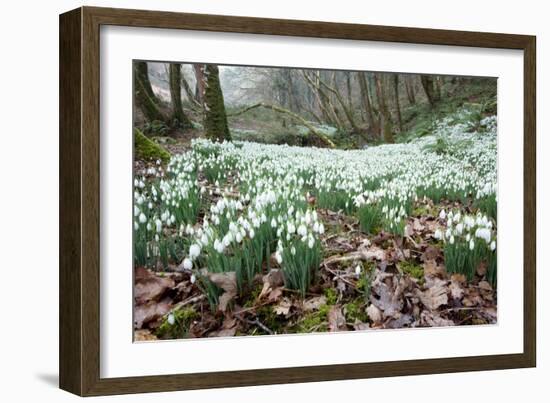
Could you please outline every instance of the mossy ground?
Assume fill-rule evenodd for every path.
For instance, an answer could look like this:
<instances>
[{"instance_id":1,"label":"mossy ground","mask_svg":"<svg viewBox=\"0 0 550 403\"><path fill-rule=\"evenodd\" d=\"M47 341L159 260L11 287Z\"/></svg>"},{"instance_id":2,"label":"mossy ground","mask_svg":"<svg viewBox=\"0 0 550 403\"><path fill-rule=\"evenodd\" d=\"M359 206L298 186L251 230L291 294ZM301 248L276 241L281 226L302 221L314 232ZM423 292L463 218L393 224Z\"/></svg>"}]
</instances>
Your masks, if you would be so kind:
<instances>
[{"instance_id":1,"label":"mossy ground","mask_svg":"<svg viewBox=\"0 0 550 403\"><path fill-rule=\"evenodd\" d=\"M153 161L161 160L163 163L167 163L170 159L170 153L160 145L156 143L152 140L146 137L139 129L135 128L134 131L134 144L135 158L136 160Z\"/></svg>"}]
</instances>

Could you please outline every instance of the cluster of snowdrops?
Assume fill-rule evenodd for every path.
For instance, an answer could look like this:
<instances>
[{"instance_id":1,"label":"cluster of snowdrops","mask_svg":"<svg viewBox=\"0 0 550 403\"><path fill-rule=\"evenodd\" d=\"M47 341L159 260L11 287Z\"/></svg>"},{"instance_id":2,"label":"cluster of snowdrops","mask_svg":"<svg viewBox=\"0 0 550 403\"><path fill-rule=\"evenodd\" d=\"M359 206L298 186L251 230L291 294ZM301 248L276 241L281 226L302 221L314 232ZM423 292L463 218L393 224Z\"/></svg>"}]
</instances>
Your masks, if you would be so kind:
<instances>
[{"instance_id":1,"label":"cluster of snowdrops","mask_svg":"<svg viewBox=\"0 0 550 403\"><path fill-rule=\"evenodd\" d=\"M211 305L216 306L221 290L208 279L208 273L235 272L238 291L249 290L256 275L276 266L282 269L286 288L305 294L314 279L323 255L321 239L326 229L316 209L326 209L357 217L363 232L373 235L382 230L400 236L406 236L407 217L411 216L414 204L420 200L457 201L470 206L468 212L458 209L439 212L440 219L447 224L432 235L442 244L447 271L462 273L471 279L481 261L488 265L487 278L496 283L496 117L490 117L483 120L484 133L468 132L462 124L444 120L437 125L433 134L407 143L382 145L360 150L336 150L241 142L215 143L201 139L194 140L190 150L172 157L167 166L152 166L134 179L134 253L136 265L163 270L171 266L192 272L191 279L203 289ZM447 149L441 150L435 146L443 139Z\"/></svg>"}]
</instances>

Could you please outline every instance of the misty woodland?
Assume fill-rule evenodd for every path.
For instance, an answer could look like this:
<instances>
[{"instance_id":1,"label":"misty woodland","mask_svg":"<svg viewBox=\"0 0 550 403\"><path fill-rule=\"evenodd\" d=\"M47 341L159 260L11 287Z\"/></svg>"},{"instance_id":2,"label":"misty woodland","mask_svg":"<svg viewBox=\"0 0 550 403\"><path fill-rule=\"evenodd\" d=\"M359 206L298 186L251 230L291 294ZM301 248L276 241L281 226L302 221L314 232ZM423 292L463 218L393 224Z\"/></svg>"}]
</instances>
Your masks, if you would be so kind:
<instances>
[{"instance_id":1,"label":"misty woodland","mask_svg":"<svg viewBox=\"0 0 550 403\"><path fill-rule=\"evenodd\" d=\"M133 65L134 101L134 178L133 189L134 335L136 341L223 336L238 336L496 324L497 318L497 84L495 78L486 78L265 67L250 67L135 61Z\"/></svg>"}]
</instances>

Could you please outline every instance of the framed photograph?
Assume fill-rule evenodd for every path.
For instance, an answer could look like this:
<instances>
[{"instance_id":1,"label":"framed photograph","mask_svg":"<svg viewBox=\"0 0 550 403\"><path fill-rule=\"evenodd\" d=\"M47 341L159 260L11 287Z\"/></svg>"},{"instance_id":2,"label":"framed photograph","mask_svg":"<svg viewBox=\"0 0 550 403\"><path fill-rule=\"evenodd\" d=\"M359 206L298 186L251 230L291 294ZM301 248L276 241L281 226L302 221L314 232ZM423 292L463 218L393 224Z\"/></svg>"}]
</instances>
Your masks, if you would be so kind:
<instances>
[{"instance_id":1,"label":"framed photograph","mask_svg":"<svg viewBox=\"0 0 550 403\"><path fill-rule=\"evenodd\" d=\"M536 198L535 107L535 36L518 35L84 7L60 15L60 388L83 396L532 367L536 365L535 281Z\"/></svg>"}]
</instances>

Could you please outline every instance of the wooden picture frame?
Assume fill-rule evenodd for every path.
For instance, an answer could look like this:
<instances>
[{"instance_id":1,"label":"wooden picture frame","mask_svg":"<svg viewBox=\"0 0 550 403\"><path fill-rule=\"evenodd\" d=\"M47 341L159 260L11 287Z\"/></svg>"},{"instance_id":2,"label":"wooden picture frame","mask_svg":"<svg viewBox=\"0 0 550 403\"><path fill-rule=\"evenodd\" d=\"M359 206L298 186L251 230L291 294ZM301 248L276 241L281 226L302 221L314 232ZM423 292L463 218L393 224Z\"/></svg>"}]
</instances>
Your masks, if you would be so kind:
<instances>
[{"instance_id":1,"label":"wooden picture frame","mask_svg":"<svg viewBox=\"0 0 550 403\"><path fill-rule=\"evenodd\" d=\"M60 346L60 388L84 396L288 383L472 371L535 367L536 361L536 140L535 132L536 46L535 36L365 25L239 17L86 7L82 7L60 15ZM515 49L524 51L524 246L524 301L523 354L513 354L334 365L247 370L220 372L113 378L100 378L99 252L100 238L100 165L99 128L100 98L100 29L102 25L160 28L342 39L507 49Z\"/></svg>"}]
</instances>

